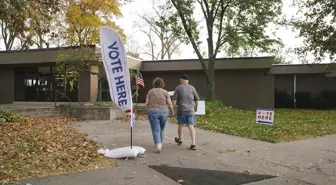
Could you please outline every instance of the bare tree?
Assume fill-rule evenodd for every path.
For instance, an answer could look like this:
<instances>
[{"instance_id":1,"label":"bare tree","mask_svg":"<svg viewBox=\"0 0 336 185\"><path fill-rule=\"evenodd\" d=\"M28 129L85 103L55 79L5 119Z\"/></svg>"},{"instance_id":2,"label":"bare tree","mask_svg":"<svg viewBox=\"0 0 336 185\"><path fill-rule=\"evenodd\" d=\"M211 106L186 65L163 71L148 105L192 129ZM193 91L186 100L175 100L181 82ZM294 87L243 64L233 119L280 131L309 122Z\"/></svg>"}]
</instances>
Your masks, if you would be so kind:
<instances>
[{"instance_id":1,"label":"bare tree","mask_svg":"<svg viewBox=\"0 0 336 185\"><path fill-rule=\"evenodd\" d=\"M145 55L146 55L150 56L152 60L157 60L159 56L157 56L161 53L157 53L156 55L156 49L155 51L156 46L156 42L154 41L156 41L155 36L153 32L151 27L147 30L149 31L143 30L145 29L139 30L139 31L144 34L145 34L148 39L148 42L146 43L144 51L140 54Z\"/></svg>"},{"instance_id":2,"label":"bare tree","mask_svg":"<svg viewBox=\"0 0 336 185\"><path fill-rule=\"evenodd\" d=\"M159 5L153 4L153 12L148 14L138 15L143 22L142 24L136 24L136 28L141 32L145 34L148 38L148 42L145 46L150 49L144 53L150 56L153 60L162 59L166 59L164 58L170 59L174 53L178 53L180 45L184 42L188 41L186 34L185 34L181 24L176 24L178 16L173 9L172 4L168 1L163 4ZM159 47L157 47L157 43L159 43Z\"/></svg>"},{"instance_id":3,"label":"bare tree","mask_svg":"<svg viewBox=\"0 0 336 185\"><path fill-rule=\"evenodd\" d=\"M139 44L136 40L135 41L131 35L127 40L126 44L127 48L127 54L132 57L136 58L140 58L140 55L141 53Z\"/></svg>"},{"instance_id":4,"label":"bare tree","mask_svg":"<svg viewBox=\"0 0 336 185\"><path fill-rule=\"evenodd\" d=\"M275 55L276 55L275 60L275 64L289 64L293 62L293 61L290 55L294 53L294 52L293 48L289 48L285 49L281 47L277 49Z\"/></svg>"}]
</instances>

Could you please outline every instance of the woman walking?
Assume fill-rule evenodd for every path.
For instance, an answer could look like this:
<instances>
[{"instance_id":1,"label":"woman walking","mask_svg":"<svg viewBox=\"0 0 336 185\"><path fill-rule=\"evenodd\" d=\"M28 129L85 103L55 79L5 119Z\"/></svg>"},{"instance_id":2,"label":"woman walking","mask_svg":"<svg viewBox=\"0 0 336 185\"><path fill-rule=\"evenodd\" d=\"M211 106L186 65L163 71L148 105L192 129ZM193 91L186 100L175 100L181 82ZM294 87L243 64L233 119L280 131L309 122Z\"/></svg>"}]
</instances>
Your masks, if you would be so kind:
<instances>
[{"instance_id":1,"label":"woman walking","mask_svg":"<svg viewBox=\"0 0 336 185\"><path fill-rule=\"evenodd\" d=\"M168 117L169 114L168 107L171 109L171 114L175 115L171 99L167 91L163 89L164 85L164 83L163 79L157 77L153 82L153 87L148 93L146 99L146 105L148 109L148 117L150 124L152 132L153 138L155 144L156 150L155 152L159 154L161 153L162 144L164 133L164 131Z\"/></svg>"}]
</instances>

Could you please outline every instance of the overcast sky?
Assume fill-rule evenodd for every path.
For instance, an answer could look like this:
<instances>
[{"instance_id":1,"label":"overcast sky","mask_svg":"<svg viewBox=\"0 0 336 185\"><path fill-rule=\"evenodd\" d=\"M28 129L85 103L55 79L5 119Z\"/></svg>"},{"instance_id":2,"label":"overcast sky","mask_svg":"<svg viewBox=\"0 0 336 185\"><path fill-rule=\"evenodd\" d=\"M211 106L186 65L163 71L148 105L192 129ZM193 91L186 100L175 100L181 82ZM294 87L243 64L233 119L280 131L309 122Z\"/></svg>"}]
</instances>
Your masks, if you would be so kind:
<instances>
[{"instance_id":1,"label":"overcast sky","mask_svg":"<svg viewBox=\"0 0 336 185\"><path fill-rule=\"evenodd\" d=\"M126 5L122 7L122 11L124 16L121 19L117 20L118 25L124 29L127 36L133 40L137 41L139 46L144 46L148 40L146 36L142 33L137 31L137 30L134 26L134 22L141 22L141 19L136 14L142 14L146 13L151 12L151 8L152 6L150 0L135 0L135 2ZM301 39L297 38L298 33L284 27L277 28L273 27L268 30L270 32L275 32L277 37L281 38L286 48L294 48L298 46L302 43ZM283 14L289 18L293 16L297 13L297 9L291 5L292 0L284 0L283 7ZM182 46L181 49L180 56L175 55L174 58L197 58L191 45L187 46ZM218 57L225 57L225 53L221 53ZM149 59L147 55L142 55L141 57ZM290 57L295 58L292 53ZM202 39L203 41L206 39Z\"/></svg>"},{"instance_id":2,"label":"overcast sky","mask_svg":"<svg viewBox=\"0 0 336 185\"><path fill-rule=\"evenodd\" d=\"M128 44L131 43L130 40L134 42L136 46L138 46L140 50L143 50L148 39L144 34L140 32L134 27L134 23L141 21L137 14L141 15L145 13L150 13L152 10L152 5L150 0L134 0L134 2L128 4L123 6L122 9L123 17L117 20L117 24L124 29L125 32L129 39ZM268 30L270 32L276 32L276 36L282 39L283 43L285 44L285 48L292 48L298 46L302 43L300 39L296 38L297 34L291 30L284 27L278 28L273 27ZM180 55L172 56L175 58L197 58L191 45L188 46L184 45L180 49ZM296 8L291 7L292 0L284 0L283 12L285 16L290 17L296 14L297 10ZM0 49L4 50L3 42L1 39ZM225 53L221 53L218 57L225 57ZM142 55L142 58L150 59L148 56ZM202 37L205 38L205 33L201 38L204 41ZM206 49L204 45L204 50Z\"/></svg>"}]
</instances>

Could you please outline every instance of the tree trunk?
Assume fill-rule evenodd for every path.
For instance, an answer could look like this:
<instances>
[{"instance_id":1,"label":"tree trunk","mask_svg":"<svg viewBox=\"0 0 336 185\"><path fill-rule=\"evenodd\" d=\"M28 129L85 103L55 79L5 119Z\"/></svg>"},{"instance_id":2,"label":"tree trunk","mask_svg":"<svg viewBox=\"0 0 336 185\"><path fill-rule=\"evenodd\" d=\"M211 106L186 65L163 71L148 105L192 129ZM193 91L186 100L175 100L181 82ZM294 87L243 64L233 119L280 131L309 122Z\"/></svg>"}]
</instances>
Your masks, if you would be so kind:
<instances>
[{"instance_id":1,"label":"tree trunk","mask_svg":"<svg viewBox=\"0 0 336 185\"><path fill-rule=\"evenodd\" d=\"M66 67L65 65L64 78L64 94L66 94L67 86L67 72Z\"/></svg>"},{"instance_id":2,"label":"tree trunk","mask_svg":"<svg viewBox=\"0 0 336 185\"><path fill-rule=\"evenodd\" d=\"M169 52L167 52L168 56L168 60L170 60L172 55L172 52L167 51Z\"/></svg>"},{"instance_id":3,"label":"tree trunk","mask_svg":"<svg viewBox=\"0 0 336 185\"><path fill-rule=\"evenodd\" d=\"M207 25L208 37L207 41L208 47L208 73L207 77L208 89L208 98L210 101L215 99L215 76L214 70L215 66L214 66L216 58L216 53L214 53L213 31L214 21L212 14L208 14Z\"/></svg>"},{"instance_id":4,"label":"tree trunk","mask_svg":"<svg viewBox=\"0 0 336 185\"><path fill-rule=\"evenodd\" d=\"M161 52L161 60L163 60L165 56L165 49L164 36L162 33L160 37L161 43L161 49L162 47Z\"/></svg>"},{"instance_id":5,"label":"tree trunk","mask_svg":"<svg viewBox=\"0 0 336 185\"><path fill-rule=\"evenodd\" d=\"M208 100L210 100L210 101L215 99L216 98L215 91L215 77L214 68L209 68L208 70L207 81L208 87L207 85Z\"/></svg>"},{"instance_id":6,"label":"tree trunk","mask_svg":"<svg viewBox=\"0 0 336 185\"><path fill-rule=\"evenodd\" d=\"M43 40L42 35L38 35L39 39L39 44L38 48L41 49L43 48Z\"/></svg>"},{"instance_id":7,"label":"tree trunk","mask_svg":"<svg viewBox=\"0 0 336 185\"><path fill-rule=\"evenodd\" d=\"M15 38L16 37L9 36L7 41L7 39L4 39L5 42L4 42L6 50L7 51L8 51L12 50Z\"/></svg>"}]
</instances>

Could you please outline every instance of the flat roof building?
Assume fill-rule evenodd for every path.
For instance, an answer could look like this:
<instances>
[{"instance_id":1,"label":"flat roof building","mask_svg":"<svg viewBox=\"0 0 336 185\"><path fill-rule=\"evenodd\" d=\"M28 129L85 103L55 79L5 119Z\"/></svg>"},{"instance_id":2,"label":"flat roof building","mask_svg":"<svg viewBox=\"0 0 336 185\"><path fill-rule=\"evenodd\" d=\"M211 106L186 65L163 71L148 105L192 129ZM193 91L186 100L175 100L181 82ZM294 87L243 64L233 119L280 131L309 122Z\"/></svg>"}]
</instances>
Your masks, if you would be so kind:
<instances>
[{"instance_id":1,"label":"flat roof building","mask_svg":"<svg viewBox=\"0 0 336 185\"><path fill-rule=\"evenodd\" d=\"M336 90L335 72L329 72L326 64L312 65L274 65L274 57L247 57L245 58L217 58L215 66L216 98L225 104L232 107L245 109L266 108L274 108L276 105L276 92L280 90L290 93L308 91L315 94L325 90ZM78 81L65 91L65 85L69 85L62 76L56 71L56 64L60 55L66 56L75 55L85 58L89 55L95 54L100 57L100 47L88 46L85 49L78 47L50 48L46 49L35 49L24 51L0 51L0 104L6 104L21 101L46 102L55 100L56 91L63 93L74 101L86 102L90 101L107 100L109 95L107 83L103 81L99 81L97 75L85 71L80 74ZM190 77L190 83L195 86L201 97L206 97L207 91L207 84L203 69L198 59L159 60L153 61L143 61L131 57L127 57L127 61L130 69L141 71L145 84L145 88L140 88L138 102L145 102L146 93L152 86L152 80L158 76L165 80L165 89L172 92L179 83L179 79L182 74L187 73ZM59 101L62 101L61 96Z\"/></svg>"}]
</instances>

